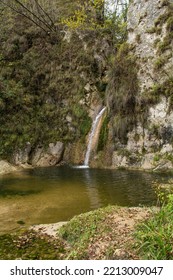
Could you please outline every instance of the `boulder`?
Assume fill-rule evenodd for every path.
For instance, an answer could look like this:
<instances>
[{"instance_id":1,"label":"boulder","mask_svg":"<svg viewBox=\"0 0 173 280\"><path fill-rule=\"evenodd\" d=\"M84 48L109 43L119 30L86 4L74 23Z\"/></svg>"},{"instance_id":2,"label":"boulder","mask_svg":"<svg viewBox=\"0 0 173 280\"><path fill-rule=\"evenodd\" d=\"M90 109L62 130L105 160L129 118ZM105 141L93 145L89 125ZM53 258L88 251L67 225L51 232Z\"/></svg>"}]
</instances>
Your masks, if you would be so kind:
<instances>
[{"instance_id":1,"label":"boulder","mask_svg":"<svg viewBox=\"0 0 173 280\"><path fill-rule=\"evenodd\" d=\"M119 153L115 151L114 153L113 151L112 163L112 167L128 167L128 160L126 156L118 154Z\"/></svg>"},{"instance_id":2,"label":"boulder","mask_svg":"<svg viewBox=\"0 0 173 280\"><path fill-rule=\"evenodd\" d=\"M141 164L141 168L146 170L153 169L154 167L154 154L152 153L148 153L147 155L146 153L142 160Z\"/></svg>"},{"instance_id":3,"label":"boulder","mask_svg":"<svg viewBox=\"0 0 173 280\"><path fill-rule=\"evenodd\" d=\"M13 172L16 171L18 171L18 168L14 166L6 161L2 160L0 160L0 175Z\"/></svg>"},{"instance_id":4,"label":"boulder","mask_svg":"<svg viewBox=\"0 0 173 280\"><path fill-rule=\"evenodd\" d=\"M13 156L13 163L16 165L20 165L27 164L29 161L29 157L31 150L31 143L29 142L27 142L24 148L25 149L19 149L16 151L15 152Z\"/></svg>"},{"instance_id":5,"label":"boulder","mask_svg":"<svg viewBox=\"0 0 173 280\"><path fill-rule=\"evenodd\" d=\"M41 167L52 166L53 166L59 163L62 159L64 151L64 144L61 142L59 141L54 144L55 143L50 143L48 148L46 149L42 148L44 147L39 147L36 149L31 161L32 165Z\"/></svg>"}]
</instances>

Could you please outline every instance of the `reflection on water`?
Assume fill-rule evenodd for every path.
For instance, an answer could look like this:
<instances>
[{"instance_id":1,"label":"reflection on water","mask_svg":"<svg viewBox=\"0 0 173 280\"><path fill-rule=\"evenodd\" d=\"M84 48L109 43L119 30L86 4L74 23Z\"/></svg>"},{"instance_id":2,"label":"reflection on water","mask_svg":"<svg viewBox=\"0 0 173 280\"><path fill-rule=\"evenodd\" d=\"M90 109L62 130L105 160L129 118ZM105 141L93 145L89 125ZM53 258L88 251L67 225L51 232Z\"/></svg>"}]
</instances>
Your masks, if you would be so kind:
<instances>
[{"instance_id":1,"label":"reflection on water","mask_svg":"<svg viewBox=\"0 0 173 280\"><path fill-rule=\"evenodd\" d=\"M150 205L155 204L156 200L155 194L151 186L153 181L167 181L171 175L146 173L134 171L106 170L94 169L82 169L66 167L52 167L50 168L40 168L26 171L19 174L4 176L0 178L0 232L10 231L20 226L16 223L22 220L28 225L40 223L50 223L67 220L78 214L110 204L115 204L123 206L127 206Z\"/></svg>"}]
</instances>

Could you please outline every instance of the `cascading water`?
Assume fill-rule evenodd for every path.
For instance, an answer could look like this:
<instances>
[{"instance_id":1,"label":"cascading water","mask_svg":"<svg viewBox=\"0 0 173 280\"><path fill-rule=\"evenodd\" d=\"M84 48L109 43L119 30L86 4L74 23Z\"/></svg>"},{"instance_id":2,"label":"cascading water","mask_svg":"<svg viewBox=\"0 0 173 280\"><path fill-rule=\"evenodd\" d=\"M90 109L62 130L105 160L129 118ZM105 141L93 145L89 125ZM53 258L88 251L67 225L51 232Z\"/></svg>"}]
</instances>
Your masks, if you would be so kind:
<instances>
[{"instance_id":1,"label":"cascading water","mask_svg":"<svg viewBox=\"0 0 173 280\"><path fill-rule=\"evenodd\" d=\"M95 119L92 125L91 132L89 136L89 140L86 153L83 167L89 167L89 161L92 149L93 140L95 135L97 131L98 125L101 118L106 109L106 107L104 107L98 114Z\"/></svg>"}]
</instances>

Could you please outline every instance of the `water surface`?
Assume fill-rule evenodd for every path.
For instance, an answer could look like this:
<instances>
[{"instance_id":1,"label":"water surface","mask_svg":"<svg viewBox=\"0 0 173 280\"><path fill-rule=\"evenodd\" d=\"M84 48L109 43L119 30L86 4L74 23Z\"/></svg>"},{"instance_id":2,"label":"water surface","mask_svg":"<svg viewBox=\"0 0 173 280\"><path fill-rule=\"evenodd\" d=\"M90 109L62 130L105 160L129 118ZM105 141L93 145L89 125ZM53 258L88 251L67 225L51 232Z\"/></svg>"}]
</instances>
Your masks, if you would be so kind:
<instances>
[{"instance_id":1,"label":"water surface","mask_svg":"<svg viewBox=\"0 0 173 280\"><path fill-rule=\"evenodd\" d=\"M68 220L75 215L89 211L104 206L118 204L116 205L127 206L152 205L156 203L156 197L152 185L153 181L166 181L172 175L160 174L156 174L133 171L99 169L60 167L52 167L50 168L39 168L31 170L25 170L24 172L0 177L0 233L13 230L20 227L19 223L24 222L26 226L41 223L51 223Z\"/></svg>"}]
</instances>

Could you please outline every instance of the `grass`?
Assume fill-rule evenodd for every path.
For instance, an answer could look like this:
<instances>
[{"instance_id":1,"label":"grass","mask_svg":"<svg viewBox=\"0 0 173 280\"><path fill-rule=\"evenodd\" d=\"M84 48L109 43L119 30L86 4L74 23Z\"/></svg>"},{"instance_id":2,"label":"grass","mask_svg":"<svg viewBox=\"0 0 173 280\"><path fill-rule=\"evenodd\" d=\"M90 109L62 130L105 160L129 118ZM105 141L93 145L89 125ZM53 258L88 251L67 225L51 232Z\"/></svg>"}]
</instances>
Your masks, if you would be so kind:
<instances>
[{"instance_id":1,"label":"grass","mask_svg":"<svg viewBox=\"0 0 173 280\"><path fill-rule=\"evenodd\" d=\"M168 196L168 200L166 204L162 206L159 212L153 215L153 217L146 222L139 225L137 228L135 235L136 243L134 247L141 259L165 260L173 260L173 196L172 194Z\"/></svg>"},{"instance_id":2,"label":"grass","mask_svg":"<svg viewBox=\"0 0 173 280\"><path fill-rule=\"evenodd\" d=\"M71 249L69 253L67 254L66 258L69 259L89 259L89 254L88 249L90 242L101 235L102 235L106 234L104 233L111 230L105 221L105 217L114 209L111 207L107 207L105 208L101 208L97 210L80 215L75 217L68 223L61 228L59 233L61 237L67 241L70 245Z\"/></svg>"}]
</instances>

